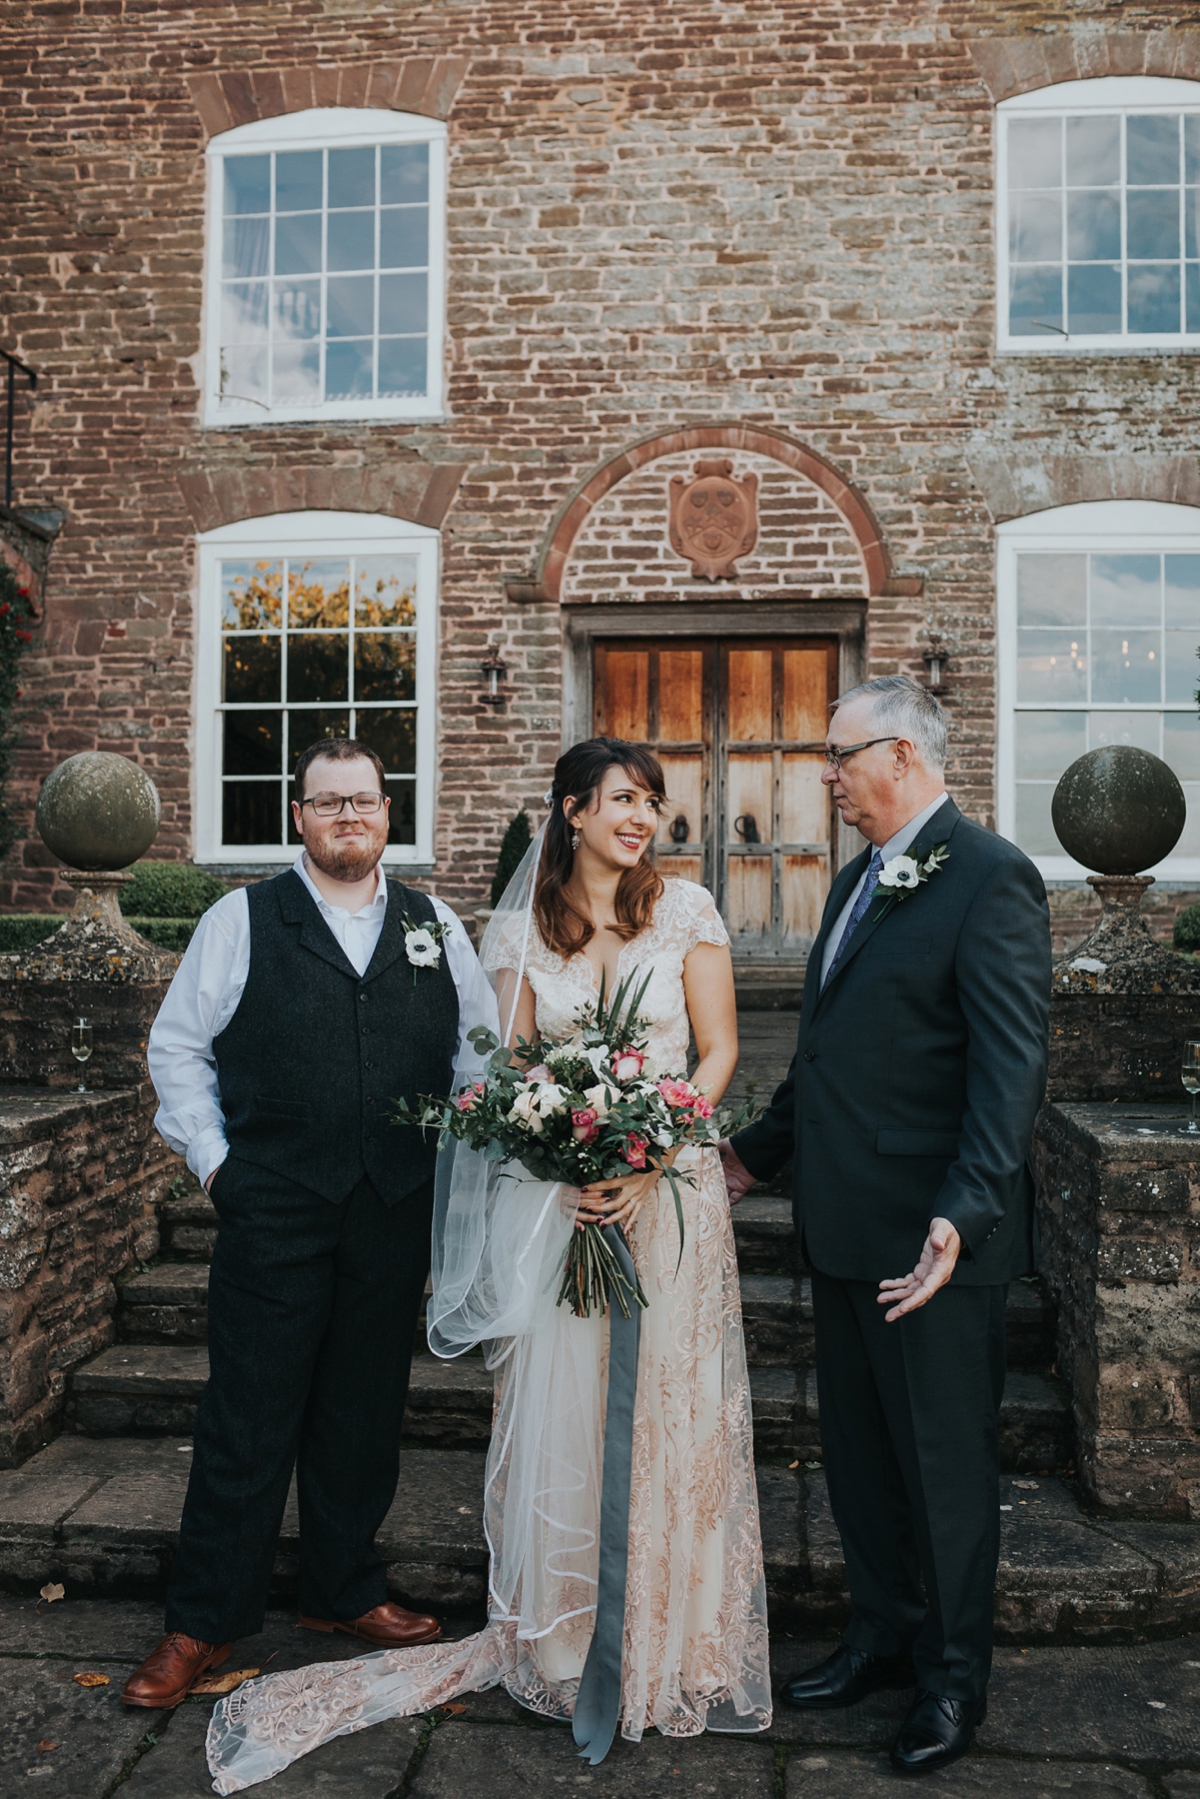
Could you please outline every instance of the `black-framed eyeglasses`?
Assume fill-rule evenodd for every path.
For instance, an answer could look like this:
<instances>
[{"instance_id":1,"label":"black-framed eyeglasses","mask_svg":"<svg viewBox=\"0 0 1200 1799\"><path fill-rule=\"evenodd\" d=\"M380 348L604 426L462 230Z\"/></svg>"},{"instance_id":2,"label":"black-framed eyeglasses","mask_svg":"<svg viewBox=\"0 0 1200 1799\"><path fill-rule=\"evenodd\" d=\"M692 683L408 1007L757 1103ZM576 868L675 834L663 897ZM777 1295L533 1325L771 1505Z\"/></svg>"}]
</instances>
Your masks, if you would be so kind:
<instances>
[{"instance_id":1,"label":"black-framed eyeglasses","mask_svg":"<svg viewBox=\"0 0 1200 1799\"><path fill-rule=\"evenodd\" d=\"M300 803L302 807L311 806L318 817L338 817L348 803L356 814L371 815L378 813L385 803L385 796L378 791L372 792L367 791L348 796L321 794L307 798Z\"/></svg>"},{"instance_id":2,"label":"black-framed eyeglasses","mask_svg":"<svg viewBox=\"0 0 1200 1799\"><path fill-rule=\"evenodd\" d=\"M826 746L824 753L826 766L839 770L847 758L877 744L900 740L897 736L885 736L849 746Z\"/></svg>"}]
</instances>

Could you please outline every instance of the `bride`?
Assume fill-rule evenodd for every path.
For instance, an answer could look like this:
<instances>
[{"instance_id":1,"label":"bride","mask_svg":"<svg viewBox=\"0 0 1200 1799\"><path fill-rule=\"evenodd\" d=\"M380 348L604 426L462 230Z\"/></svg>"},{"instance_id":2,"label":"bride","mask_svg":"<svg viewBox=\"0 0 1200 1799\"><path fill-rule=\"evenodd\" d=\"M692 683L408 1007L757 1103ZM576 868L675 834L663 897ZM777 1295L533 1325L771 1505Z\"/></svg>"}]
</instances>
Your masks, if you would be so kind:
<instances>
[{"instance_id":1,"label":"bride","mask_svg":"<svg viewBox=\"0 0 1200 1799\"><path fill-rule=\"evenodd\" d=\"M484 1521L491 1554L488 1625L470 1638L271 1675L242 1686L216 1708L207 1740L215 1791L227 1795L264 1780L328 1739L498 1684L536 1714L574 1723L591 1760L602 1759L615 1726L632 1742L651 1726L667 1736L762 1731L771 1723L766 1606L752 1449L752 1424L734 1244L725 1185L715 1148L683 1149L675 1162L685 1222L683 1249L669 1184L652 1170L575 1192L496 1165L459 1144L440 1155L428 1342L442 1356L484 1344L496 1376L496 1402L485 1484ZM634 972L648 983L641 1006L657 1075L685 1073L690 1027L700 1058L691 1080L716 1102L737 1067L736 1014L728 935L706 889L658 874L650 850L666 795L661 765L648 747L602 738L576 745L559 759L547 802L551 812L486 931L480 957L497 990L506 1042L570 1035L580 1011ZM608 1395L610 1336L615 1380L619 1341L606 1316L579 1317L555 1303L570 1232L585 1220L622 1225L649 1304L639 1317L626 1538L619 1509L615 1557L605 1422L619 1407ZM596 1726L598 1679L588 1647L610 1641L609 1721ZM464 1054L455 1085L480 1071Z\"/></svg>"}]
</instances>

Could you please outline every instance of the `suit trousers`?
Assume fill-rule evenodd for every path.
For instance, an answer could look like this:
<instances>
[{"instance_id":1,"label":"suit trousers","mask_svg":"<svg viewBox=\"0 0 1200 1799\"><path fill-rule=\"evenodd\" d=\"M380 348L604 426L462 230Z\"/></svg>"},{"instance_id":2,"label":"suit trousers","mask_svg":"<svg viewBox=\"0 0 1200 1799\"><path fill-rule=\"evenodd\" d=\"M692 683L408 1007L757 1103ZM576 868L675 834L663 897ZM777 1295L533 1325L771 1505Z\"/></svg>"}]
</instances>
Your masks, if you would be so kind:
<instances>
[{"instance_id":1,"label":"suit trousers","mask_svg":"<svg viewBox=\"0 0 1200 1799\"><path fill-rule=\"evenodd\" d=\"M853 1608L845 1639L853 1648L879 1655L913 1654L919 1686L954 1700L979 1700L986 1688L992 1658L994 1589L999 1547L998 1411L1004 1387L1006 1285L944 1286L922 1307L889 1325L874 1283L840 1280L814 1271L812 1285L821 1434L833 1516L841 1535Z\"/></svg>"},{"instance_id":2,"label":"suit trousers","mask_svg":"<svg viewBox=\"0 0 1200 1799\"><path fill-rule=\"evenodd\" d=\"M229 1640L261 1630L293 1467L299 1488L299 1610L322 1619L355 1619L387 1598L386 1568L372 1541L393 1500L399 1473L399 1446L416 1325L429 1267L433 1182L389 1209L366 1178L339 1205L232 1155L218 1171L211 1193L219 1220L208 1298L210 1378L199 1405L190 1478L168 1593L166 1627L211 1643Z\"/></svg>"}]
</instances>

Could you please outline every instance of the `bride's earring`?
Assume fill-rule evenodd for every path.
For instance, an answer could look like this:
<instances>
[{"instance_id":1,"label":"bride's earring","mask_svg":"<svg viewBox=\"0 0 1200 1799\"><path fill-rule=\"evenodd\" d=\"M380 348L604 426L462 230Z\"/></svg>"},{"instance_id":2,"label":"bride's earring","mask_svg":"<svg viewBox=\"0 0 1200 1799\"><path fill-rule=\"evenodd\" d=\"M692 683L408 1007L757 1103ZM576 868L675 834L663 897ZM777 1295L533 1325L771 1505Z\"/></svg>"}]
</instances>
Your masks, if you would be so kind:
<instances>
[{"instance_id":1,"label":"bride's earring","mask_svg":"<svg viewBox=\"0 0 1200 1799\"><path fill-rule=\"evenodd\" d=\"M571 832L570 844L573 851L578 849L581 841L580 832L576 829Z\"/></svg>"}]
</instances>

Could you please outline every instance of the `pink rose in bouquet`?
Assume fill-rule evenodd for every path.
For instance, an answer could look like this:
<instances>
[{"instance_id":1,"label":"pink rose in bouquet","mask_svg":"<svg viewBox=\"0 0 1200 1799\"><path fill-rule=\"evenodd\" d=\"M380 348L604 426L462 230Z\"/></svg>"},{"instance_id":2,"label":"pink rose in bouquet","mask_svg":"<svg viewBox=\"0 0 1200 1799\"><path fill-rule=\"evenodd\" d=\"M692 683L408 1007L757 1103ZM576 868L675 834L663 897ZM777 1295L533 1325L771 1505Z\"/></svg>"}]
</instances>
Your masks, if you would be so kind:
<instances>
[{"instance_id":1,"label":"pink rose in bouquet","mask_svg":"<svg viewBox=\"0 0 1200 1799\"><path fill-rule=\"evenodd\" d=\"M698 1091L685 1079L660 1079L656 1085L667 1105L673 1109L693 1109L699 1096Z\"/></svg>"},{"instance_id":2,"label":"pink rose in bouquet","mask_svg":"<svg viewBox=\"0 0 1200 1799\"><path fill-rule=\"evenodd\" d=\"M588 1107L572 1111L572 1135L575 1141L586 1144L593 1142L599 1136L598 1115L594 1108Z\"/></svg>"},{"instance_id":3,"label":"pink rose in bouquet","mask_svg":"<svg viewBox=\"0 0 1200 1799\"><path fill-rule=\"evenodd\" d=\"M644 1053L634 1049L623 1049L615 1054L612 1059L613 1073L618 1082L623 1084L636 1078L641 1074L645 1059Z\"/></svg>"},{"instance_id":4,"label":"pink rose in bouquet","mask_svg":"<svg viewBox=\"0 0 1200 1799\"><path fill-rule=\"evenodd\" d=\"M632 1132L626 1139L624 1145L618 1150L618 1154L634 1170L645 1170L647 1163L648 1140Z\"/></svg>"}]
</instances>

